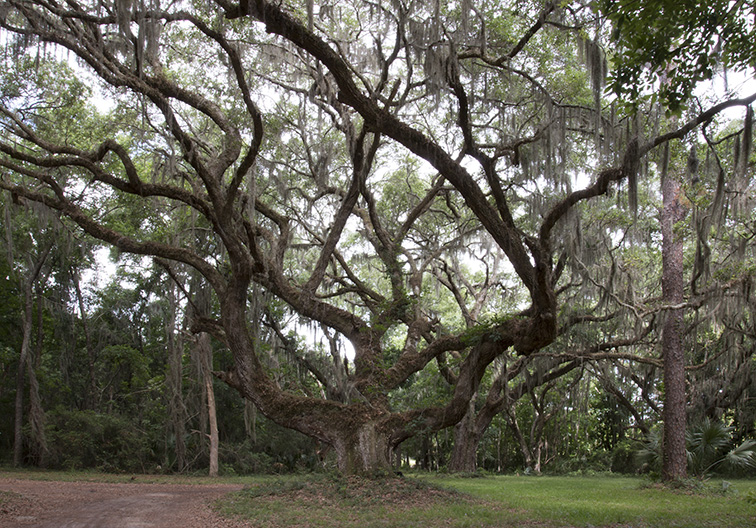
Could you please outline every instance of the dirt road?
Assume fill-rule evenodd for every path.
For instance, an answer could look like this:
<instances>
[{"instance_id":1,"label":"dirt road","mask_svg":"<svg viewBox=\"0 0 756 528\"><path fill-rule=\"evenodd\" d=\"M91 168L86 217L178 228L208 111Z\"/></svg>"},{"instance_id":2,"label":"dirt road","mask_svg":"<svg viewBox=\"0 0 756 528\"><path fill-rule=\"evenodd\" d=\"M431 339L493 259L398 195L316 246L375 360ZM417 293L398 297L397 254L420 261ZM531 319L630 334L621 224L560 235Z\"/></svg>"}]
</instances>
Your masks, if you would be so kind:
<instances>
[{"instance_id":1,"label":"dirt road","mask_svg":"<svg viewBox=\"0 0 756 528\"><path fill-rule=\"evenodd\" d=\"M201 485L151 484L135 482L119 484L78 482L54 482L17 479L0 477L0 491L12 492L9 501L0 502L0 527L7 528L211 528L246 528L252 525L221 520L210 508L211 502L227 493L241 489L239 485Z\"/></svg>"}]
</instances>

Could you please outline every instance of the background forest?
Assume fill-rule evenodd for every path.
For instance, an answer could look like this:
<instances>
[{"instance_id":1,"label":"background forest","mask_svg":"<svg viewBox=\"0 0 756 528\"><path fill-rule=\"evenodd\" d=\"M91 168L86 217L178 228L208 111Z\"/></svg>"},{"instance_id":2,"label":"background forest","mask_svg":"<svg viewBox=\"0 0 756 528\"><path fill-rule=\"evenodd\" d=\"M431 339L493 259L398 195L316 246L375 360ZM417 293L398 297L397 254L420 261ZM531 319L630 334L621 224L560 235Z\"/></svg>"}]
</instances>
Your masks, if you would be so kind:
<instances>
[{"instance_id":1,"label":"background forest","mask_svg":"<svg viewBox=\"0 0 756 528\"><path fill-rule=\"evenodd\" d=\"M714 471L754 475L756 427L756 207L753 137L752 43L732 37L729 48L696 33L700 19L682 19L662 43L642 41L646 19L636 13L634 26L613 3L471 2L381 4L354 0L354 17L327 2L242 3L212 2L69 2L1 2L3 70L0 76L2 224L0 271L0 459L3 463L54 468L92 468L120 472L280 472L353 467L349 442L369 436L392 466L467 472L661 472L665 422L684 432L688 474L702 477ZM750 12L740 5L712 23L722 32L748 34L735 23ZM638 53L688 38L687 57ZM682 423L663 414L681 397ZM327 430L323 422L356 423L355 431ZM674 377L670 350L678 350L679 377Z\"/></svg>"}]
</instances>

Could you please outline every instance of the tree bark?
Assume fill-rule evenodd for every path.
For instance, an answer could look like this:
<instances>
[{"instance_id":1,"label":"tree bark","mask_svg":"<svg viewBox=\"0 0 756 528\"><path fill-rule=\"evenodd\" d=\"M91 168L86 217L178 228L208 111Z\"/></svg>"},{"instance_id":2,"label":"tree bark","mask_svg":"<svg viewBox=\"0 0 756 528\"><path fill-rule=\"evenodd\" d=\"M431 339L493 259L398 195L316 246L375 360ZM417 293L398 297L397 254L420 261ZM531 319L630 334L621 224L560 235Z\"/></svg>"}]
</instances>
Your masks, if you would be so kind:
<instances>
[{"instance_id":1,"label":"tree bark","mask_svg":"<svg viewBox=\"0 0 756 528\"><path fill-rule=\"evenodd\" d=\"M32 302L30 294L26 296L24 318L22 326L23 336L17 371L16 382L15 410L14 425L14 446L13 465L17 467L21 466L23 462L23 433L24 411L25 371L28 359L29 343L29 338L31 331L31 320L30 315Z\"/></svg>"},{"instance_id":2,"label":"tree bark","mask_svg":"<svg viewBox=\"0 0 756 528\"><path fill-rule=\"evenodd\" d=\"M685 438L686 422L685 361L683 346L683 309L673 309L667 311L662 331L662 354L664 362L664 418L662 472L662 478L666 481L680 480L687 476L687 459ZM669 152L667 147L664 154L662 177L663 206L662 213L662 293L664 303L668 305L680 305L684 299L683 260L683 238L677 231L679 223L685 218L687 211L682 201L680 180L677 171L669 170Z\"/></svg>"},{"instance_id":3,"label":"tree bark","mask_svg":"<svg viewBox=\"0 0 756 528\"><path fill-rule=\"evenodd\" d=\"M345 431L345 434L340 435L333 444L334 449L336 453L339 470L343 473L369 475L382 472L388 473L392 471L391 456L392 451L389 436L386 431L382 431L375 423L366 423L351 431Z\"/></svg>"},{"instance_id":4,"label":"tree bark","mask_svg":"<svg viewBox=\"0 0 756 528\"><path fill-rule=\"evenodd\" d=\"M453 472L467 472L471 473L477 471L477 450L482 435L478 431L476 420L475 403L477 396L476 394L470 401L468 411L463 418L454 428L454 444L449 464L449 470Z\"/></svg>"},{"instance_id":5,"label":"tree bark","mask_svg":"<svg viewBox=\"0 0 756 528\"><path fill-rule=\"evenodd\" d=\"M47 460L48 446L45 431L45 415L41 400L39 393L39 384L34 363L30 358L26 363L29 380L29 414L30 436L29 451L30 459L37 467L45 467Z\"/></svg>"}]
</instances>

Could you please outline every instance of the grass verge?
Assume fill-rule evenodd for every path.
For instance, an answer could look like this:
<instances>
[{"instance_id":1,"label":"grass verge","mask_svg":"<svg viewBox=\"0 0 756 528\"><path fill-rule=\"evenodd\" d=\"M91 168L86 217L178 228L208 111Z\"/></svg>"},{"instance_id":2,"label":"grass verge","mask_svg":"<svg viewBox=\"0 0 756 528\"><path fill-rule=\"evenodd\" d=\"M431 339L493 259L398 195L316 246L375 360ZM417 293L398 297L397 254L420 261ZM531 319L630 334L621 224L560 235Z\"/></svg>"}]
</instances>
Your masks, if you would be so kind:
<instances>
[{"instance_id":1,"label":"grass verge","mask_svg":"<svg viewBox=\"0 0 756 528\"><path fill-rule=\"evenodd\" d=\"M6 467L0 467L0 478L14 478L32 480L66 482L134 483L167 484L193 484L197 485L220 484L255 484L265 480L276 478L272 476L239 476L216 478L211 478L204 475L148 474L116 473L109 473L93 470L82 470L64 471L30 468L18 469Z\"/></svg>"}]
</instances>

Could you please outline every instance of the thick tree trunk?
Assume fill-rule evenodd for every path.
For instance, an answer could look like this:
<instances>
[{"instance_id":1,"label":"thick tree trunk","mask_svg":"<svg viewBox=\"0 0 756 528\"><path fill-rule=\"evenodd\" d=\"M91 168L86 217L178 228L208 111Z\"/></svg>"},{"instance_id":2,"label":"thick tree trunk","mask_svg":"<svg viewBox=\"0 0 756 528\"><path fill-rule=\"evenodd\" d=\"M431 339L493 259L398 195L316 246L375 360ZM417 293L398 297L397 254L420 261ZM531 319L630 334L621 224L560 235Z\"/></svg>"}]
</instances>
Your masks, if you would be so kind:
<instances>
[{"instance_id":1,"label":"thick tree trunk","mask_svg":"<svg viewBox=\"0 0 756 528\"><path fill-rule=\"evenodd\" d=\"M687 459L685 438L686 422L685 363L683 345L683 310L678 308L667 311L662 332L662 342L664 366L664 421L662 469L662 478L666 481L678 480L687 477ZM681 201L681 185L676 172L668 170L668 153L666 153L662 175L663 208L662 213L662 286L664 303L671 306L680 305L684 298L683 263L683 247L682 238L676 231L677 224L685 218L686 211Z\"/></svg>"},{"instance_id":2,"label":"thick tree trunk","mask_svg":"<svg viewBox=\"0 0 756 528\"><path fill-rule=\"evenodd\" d=\"M449 470L453 472L474 473L477 469L477 453L480 441L480 437L474 429L468 429L466 434L461 432L463 430L455 428L455 442L449 464Z\"/></svg>"},{"instance_id":3,"label":"thick tree trunk","mask_svg":"<svg viewBox=\"0 0 756 528\"><path fill-rule=\"evenodd\" d=\"M477 468L477 452L481 436L477 431L475 405L476 395L471 400L469 406L468 411L463 418L454 428L454 444L449 464L449 470L453 472L475 472Z\"/></svg>"},{"instance_id":4,"label":"thick tree trunk","mask_svg":"<svg viewBox=\"0 0 756 528\"><path fill-rule=\"evenodd\" d=\"M536 341L532 334L550 335L553 321L550 316L508 320L495 330L499 335L470 347L460 367L451 401L445 406L401 413L392 413L386 393L403 379L401 372L416 362L423 361L422 353L408 354L404 363L385 370L381 361L380 339L381 331L348 331L356 351L354 370L349 374L353 395L349 402L312 398L281 390L266 372L256 351L246 312L248 280L235 277L220 295L222 330L219 334L233 352L235 368L215 375L255 404L264 415L280 425L293 429L332 446L336 454L340 472L371 474L391 471L392 450L401 442L423 430L431 433L455 425L465 414L470 400L476 392L489 364L506 349L522 341L525 348ZM440 351L446 347L465 348L462 338L451 336L434 343ZM285 290L287 284L275 285Z\"/></svg>"},{"instance_id":5,"label":"thick tree trunk","mask_svg":"<svg viewBox=\"0 0 756 528\"><path fill-rule=\"evenodd\" d=\"M350 474L372 475L383 472L388 473L394 471L391 462L391 447L389 435L378 428L375 423L367 423L350 432L346 431L332 443L337 456L338 469L343 473Z\"/></svg>"}]
</instances>

